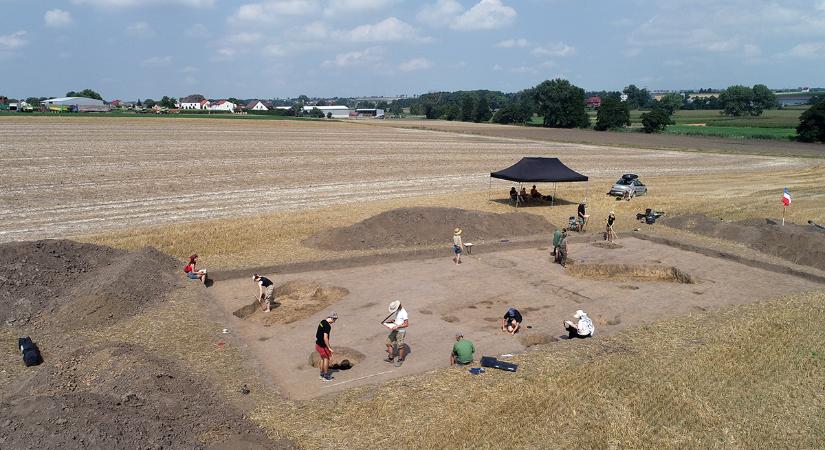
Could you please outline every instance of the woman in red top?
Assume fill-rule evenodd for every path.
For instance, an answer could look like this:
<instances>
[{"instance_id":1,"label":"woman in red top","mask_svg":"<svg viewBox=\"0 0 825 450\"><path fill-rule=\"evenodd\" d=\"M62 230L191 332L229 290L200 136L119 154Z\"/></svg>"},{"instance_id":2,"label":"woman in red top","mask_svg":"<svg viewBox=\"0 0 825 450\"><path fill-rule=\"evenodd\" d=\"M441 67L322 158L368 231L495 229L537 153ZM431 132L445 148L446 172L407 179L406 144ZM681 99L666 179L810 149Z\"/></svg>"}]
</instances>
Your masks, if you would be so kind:
<instances>
[{"instance_id":1,"label":"woman in red top","mask_svg":"<svg viewBox=\"0 0 825 450\"><path fill-rule=\"evenodd\" d=\"M189 279L198 279L205 285L207 281L207 271L203 269L201 270L197 270L196 267L198 255L194 254L189 257L189 263L184 267L184 271Z\"/></svg>"}]
</instances>

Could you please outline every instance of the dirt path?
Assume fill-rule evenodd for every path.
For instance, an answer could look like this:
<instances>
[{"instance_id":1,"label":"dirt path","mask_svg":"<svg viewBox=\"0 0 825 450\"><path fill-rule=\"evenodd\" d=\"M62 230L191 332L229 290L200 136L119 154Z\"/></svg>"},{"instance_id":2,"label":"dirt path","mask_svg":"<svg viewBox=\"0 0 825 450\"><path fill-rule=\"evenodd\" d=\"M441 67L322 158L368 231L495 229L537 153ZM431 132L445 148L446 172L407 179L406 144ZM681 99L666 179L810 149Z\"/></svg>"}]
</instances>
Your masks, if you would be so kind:
<instances>
[{"instance_id":1,"label":"dirt path","mask_svg":"<svg viewBox=\"0 0 825 450\"><path fill-rule=\"evenodd\" d=\"M508 166L525 155L561 157L570 167L607 182L626 171L667 176L780 170L810 166L814 160L660 151L526 140L430 131L329 122L198 120L144 120L87 118L1 118L0 123L0 241L62 237L160 224L196 222L202 220L441 193L486 189L489 172Z\"/></svg>"},{"instance_id":2,"label":"dirt path","mask_svg":"<svg viewBox=\"0 0 825 450\"><path fill-rule=\"evenodd\" d=\"M627 327L724 305L747 303L790 293L821 288L821 284L633 238L620 240L621 248L607 249L585 242L571 244L570 252L577 264L627 264L677 268L695 278L696 284L626 279L601 280L573 277L558 265L550 264L546 247L485 253L465 258L465 264L456 267L448 257L332 270L320 270L272 277L279 283L299 279L345 288L350 294L317 314L287 325L266 327L234 317L231 312L249 303L257 289L247 278L219 282L210 292L224 310L226 327L245 341L264 369L291 399L306 399L360 385L378 382L446 366L454 332L460 330L478 347L476 356L505 354L524 351L527 343L555 341L562 333L561 322L578 309L586 310L595 321L599 334L610 334ZM333 346L345 346L363 353L366 357L351 370L337 373L335 383L322 383L317 378L317 370L308 365L317 324L331 308L341 316L333 331ZM406 363L399 369L381 361L386 333L379 323L386 314L386 303L399 298L409 311L411 326L407 339L412 351ZM510 305L519 308L530 328L516 338L498 332L496 321Z\"/></svg>"}]
</instances>

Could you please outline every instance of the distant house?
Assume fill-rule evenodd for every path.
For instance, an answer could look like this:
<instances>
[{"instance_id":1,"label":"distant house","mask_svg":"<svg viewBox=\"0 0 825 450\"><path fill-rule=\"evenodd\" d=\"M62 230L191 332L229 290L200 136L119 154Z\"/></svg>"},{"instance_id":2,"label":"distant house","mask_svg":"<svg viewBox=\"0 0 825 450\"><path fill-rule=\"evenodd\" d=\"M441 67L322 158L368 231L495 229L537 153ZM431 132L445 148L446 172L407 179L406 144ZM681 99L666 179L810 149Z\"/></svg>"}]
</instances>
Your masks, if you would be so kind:
<instances>
[{"instance_id":1,"label":"distant house","mask_svg":"<svg viewBox=\"0 0 825 450\"><path fill-rule=\"evenodd\" d=\"M237 107L235 104L226 100L220 100L213 103L209 104L208 109L212 111L221 111L230 112L234 113L234 112Z\"/></svg>"},{"instance_id":2,"label":"distant house","mask_svg":"<svg viewBox=\"0 0 825 450\"><path fill-rule=\"evenodd\" d=\"M191 95L180 99L179 105L180 109L197 110L204 110L209 108L209 102L205 100L199 95Z\"/></svg>"},{"instance_id":3,"label":"distant house","mask_svg":"<svg viewBox=\"0 0 825 450\"><path fill-rule=\"evenodd\" d=\"M331 106L304 106L303 109L306 114L315 108L319 109L326 117L329 113L331 118L346 118L350 117L352 110L348 107L344 105L335 105Z\"/></svg>"},{"instance_id":4,"label":"distant house","mask_svg":"<svg viewBox=\"0 0 825 450\"><path fill-rule=\"evenodd\" d=\"M122 106L122 101L118 99L110 101L110 105L113 107L118 108Z\"/></svg>"},{"instance_id":5,"label":"distant house","mask_svg":"<svg viewBox=\"0 0 825 450\"><path fill-rule=\"evenodd\" d=\"M110 110L110 106L106 104L101 100L83 97L63 97L44 100L40 103L44 108L54 110L68 109L83 112L105 112Z\"/></svg>"},{"instance_id":6,"label":"distant house","mask_svg":"<svg viewBox=\"0 0 825 450\"><path fill-rule=\"evenodd\" d=\"M259 100L254 100L247 103L245 107L246 110L259 111L267 111L272 109L272 105L267 102L263 102Z\"/></svg>"},{"instance_id":7,"label":"distant house","mask_svg":"<svg viewBox=\"0 0 825 450\"><path fill-rule=\"evenodd\" d=\"M357 118L378 118L383 119L385 116L385 112L383 109L367 108L359 108L354 111L354 116Z\"/></svg>"},{"instance_id":8,"label":"distant house","mask_svg":"<svg viewBox=\"0 0 825 450\"><path fill-rule=\"evenodd\" d=\"M587 98L585 104L586 102L586 106L592 108L596 108L600 107L602 101L600 97L598 96L592 96L588 98Z\"/></svg>"}]
</instances>

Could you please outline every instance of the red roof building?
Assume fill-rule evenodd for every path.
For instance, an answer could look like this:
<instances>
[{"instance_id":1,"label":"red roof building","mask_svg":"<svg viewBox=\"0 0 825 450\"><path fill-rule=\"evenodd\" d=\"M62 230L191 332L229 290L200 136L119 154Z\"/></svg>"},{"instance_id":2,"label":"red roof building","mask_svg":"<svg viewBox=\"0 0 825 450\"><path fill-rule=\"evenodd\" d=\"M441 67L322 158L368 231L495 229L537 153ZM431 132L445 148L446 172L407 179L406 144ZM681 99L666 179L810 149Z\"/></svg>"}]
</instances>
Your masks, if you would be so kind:
<instances>
[{"instance_id":1,"label":"red roof building","mask_svg":"<svg viewBox=\"0 0 825 450\"><path fill-rule=\"evenodd\" d=\"M588 107L597 108L601 105L602 99L598 96L593 96L586 99L586 106Z\"/></svg>"}]
</instances>

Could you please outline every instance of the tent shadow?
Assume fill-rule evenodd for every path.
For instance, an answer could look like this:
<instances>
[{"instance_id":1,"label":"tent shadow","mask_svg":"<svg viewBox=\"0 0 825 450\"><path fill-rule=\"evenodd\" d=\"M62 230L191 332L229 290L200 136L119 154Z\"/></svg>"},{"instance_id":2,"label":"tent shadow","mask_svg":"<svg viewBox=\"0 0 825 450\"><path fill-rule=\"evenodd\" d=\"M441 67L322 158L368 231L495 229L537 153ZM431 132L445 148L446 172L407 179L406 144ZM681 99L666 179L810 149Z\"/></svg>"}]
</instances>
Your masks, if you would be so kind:
<instances>
[{"instance_id":1,"label":"tent shadow","mask_svg":"<svg viewBox=\"0 0 825 450\"><path fill-rule=\"evenodd\" d=\"M519 206L518 208L545 207L557 206L578 205L578 202L571 201L561 198L556 198L553 202L547 201L529 201L525 204ZM503 198L491 199L490 201L501 204L505 205L512 206L510 199L509 198Z\"/></svg>"}]
</instances>

